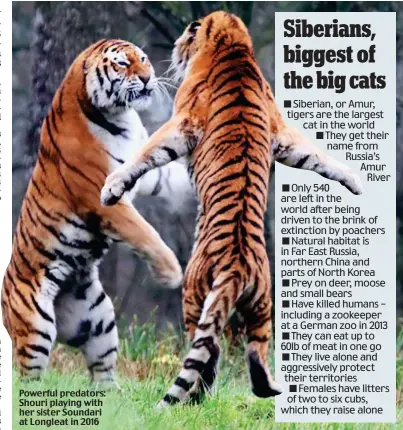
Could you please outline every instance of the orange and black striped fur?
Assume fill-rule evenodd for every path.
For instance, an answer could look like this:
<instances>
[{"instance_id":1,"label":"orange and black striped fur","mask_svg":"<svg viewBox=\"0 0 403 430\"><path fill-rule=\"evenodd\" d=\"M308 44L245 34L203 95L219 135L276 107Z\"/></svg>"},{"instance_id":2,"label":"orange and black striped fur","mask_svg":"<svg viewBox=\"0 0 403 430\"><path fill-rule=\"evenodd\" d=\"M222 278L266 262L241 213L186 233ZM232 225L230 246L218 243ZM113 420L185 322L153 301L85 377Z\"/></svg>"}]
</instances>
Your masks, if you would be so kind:
<instances>
[{"instance_id":1,"label":"orange and black striped fur","mask_svg":"<svg viewBox=\"0 0 403 430\"><path fill-rule=\"evenodd\" d=\"M267 357L271 325L271 303L269 267L264 236L264 216L267 199L269 170L273 159L293 167L309 169L340 182L357 195L361 192L359 179L344 166L324 155L295 130L288 128L281 117L268 84L265 80L255 58L251 39L245 26L236 16L222 12L215 12L201 20L191 24L177 41L173 54L173 62L177 72L185 77L175 98L175 113L172 119L152 135L146 147L131 162L126 163L108 178L101 194L103 204L114 204L125 190L130 189L145 172L179 157L188 156L192 175L195 182L200 202L200 209L194 252L186 271L184 285L184 315L186 327L192 341L192 347L176 380L160 404L164 405L186 400L193 394L197 396L212 386L216 374L220 351L219 339L231 311L235 309L242 315L246 325L247 346L246 355L253 393L262 398L281 394L281 388L270 375Z\"/></svg>"},{"instance_id":2,"label":"orange and black striped fur","mask_svg":"<svg viewBox=\"0 0 403 430\"><path fill-rule=\"evenodd\" d=\"M101 40L80 54L72 65L56 94L43 124L39 154L24 201L14 240L12 256L4 278L2 296L2 307L4 323L12 339L17 363L25 375L38 377L48 365L50 350L57 337L70 345L81 348L87 360L93 381L112 381L117 356L118 340L114 311L111 300L107 297L99 280L98 265L113 240L125 242L146 258L158 276L172 288L181 284L182 273L175 256L152 227L136 211L127 196L115 207L107 208L100 205L100 192L106 177L144 144L148 136L136 111L148 107L156 84L154 71L144 52L132 44L121 40Z\"/></svg>"}]
</instances>

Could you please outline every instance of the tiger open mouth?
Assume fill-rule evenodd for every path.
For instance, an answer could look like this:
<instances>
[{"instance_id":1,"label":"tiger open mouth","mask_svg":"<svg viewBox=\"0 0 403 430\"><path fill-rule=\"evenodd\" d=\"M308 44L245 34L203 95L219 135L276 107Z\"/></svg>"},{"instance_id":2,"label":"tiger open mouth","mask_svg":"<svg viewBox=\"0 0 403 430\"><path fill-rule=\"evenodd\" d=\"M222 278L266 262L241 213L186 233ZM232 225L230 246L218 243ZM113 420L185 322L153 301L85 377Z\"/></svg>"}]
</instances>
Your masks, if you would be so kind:
<instances>
[{"instance_id":1,"label":"tiger open mouth","mask_svg":"<svg viewBox=\"0 0 403 430\"><path fill-rule=\"evenodd\" d=\"M128 90L127 99L128 102L130 103L138 99L147 98L145 97L150 97L152 93L152 89L147 89L143 88L142 90L138 91L137 91L133 89Z\"/></svg>"},{"instance_id":2,"label":"tiger open mouth","mask_svg":"<svg viewBox=\"0 0 403 430\"><path fill-rule=\"evenodd\" d=\"M138 93L140 97L141 96L150 96L152 92L152 89L148 89L144 88Z\"/></svg>"}]
</instances>

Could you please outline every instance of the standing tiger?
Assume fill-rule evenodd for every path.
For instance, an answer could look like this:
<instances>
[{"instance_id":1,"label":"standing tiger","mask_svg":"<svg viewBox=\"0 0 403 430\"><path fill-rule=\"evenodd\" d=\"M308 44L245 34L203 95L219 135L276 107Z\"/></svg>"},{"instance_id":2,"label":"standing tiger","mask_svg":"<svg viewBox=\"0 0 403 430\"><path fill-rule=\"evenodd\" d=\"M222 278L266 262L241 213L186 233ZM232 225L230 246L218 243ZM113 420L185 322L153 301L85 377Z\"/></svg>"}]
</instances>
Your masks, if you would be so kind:
<instances>
[{"instance_id":1,"label":"standing tiger","mask_svg":"<svg viewBox=\"0 0 403 430\"><path fill-rule=\"evenodd\" d=\"M192 344L178 377L161 402L161 406L187 400L192 393L196 398L213 385L220 353L219 339L231 311L235 308L245 320L247 341L246 356L253 393L261 398L281 394L281 388L270 375L267 356L271 324L271 303L269 267L264 236L264 216L267 200L269 171L272 161L276 160L289 166L312 170L327 178L337 180L355 194L361 194L360 180L346 167L322 153L297 131L288 127L281 117L269 85L265 80L255 58L251 39L245 26L237 16L223 12L215 12L204 18L190 24L175 44L173 62L176 72L184 78L175 98L175 113L172 119L155 133L141 152L108 177L101 194L103 204L111 205L117 202L124 192L132 188L140 176L149 170L183 156L189 156L190 170L195 182L200 202L200 211L193 255L187 267L184 283L184 319Z\"/></svg>"},{"instance_id":2,"label":"standing tiger","mask_svg":"<svg viewBox=\"0 0 403 430\"><path fill-rule=\"evenodd\" d=\"M118 338L113 305L99 281L98 265L113 240L125 242L147 259L155 273L170 287L178 287L182 279L181 268L175 256L151 225L146 222L126 197L116 207L107 208L100 205L100 192L106 177L144 144L148 136L136 111L150 106L152 92L156 89L157 81L153 68L144 52L129 42L105 39L91 46L79 55L72 65L56 94L42 127L39 155L25 197L14 240L11 260L4 278L2 296L2 307L4 323L12 339L16 360L22 373L37 378L48 365L50 351L56 337L70 345L82 348L93 381L113 381L118 348Z\"/></svg>"}]
</instances>

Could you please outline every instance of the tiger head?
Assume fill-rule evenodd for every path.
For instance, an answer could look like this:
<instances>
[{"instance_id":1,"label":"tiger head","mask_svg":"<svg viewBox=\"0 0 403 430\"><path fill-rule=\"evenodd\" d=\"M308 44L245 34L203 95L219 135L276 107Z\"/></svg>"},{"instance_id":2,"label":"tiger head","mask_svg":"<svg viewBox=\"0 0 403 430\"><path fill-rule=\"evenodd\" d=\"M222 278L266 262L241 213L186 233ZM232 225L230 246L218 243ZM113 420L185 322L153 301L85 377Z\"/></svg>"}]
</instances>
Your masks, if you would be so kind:
<instances>
[{"instance_id":1,"label":"tiger head","mask_svg":"<svg viewBox=\"0 0 403 430\"><path fill-rule=\"evenodd\" d=\"M176 40L172 55L172 67L175 71L175 79L179 81L185 77L192 61L198 54L205 55L205 58L210 58L222 47L228 46L234 42L234 32L238 33L236 38L239 39L239 34L246 37L244 43L251 46L251 43L248 31L241 19L234 15L223 11L214 12L203 18L193 22L187 27L182 35Z\"/></svg>"},{"instance_id":2,"label":"tiger head","mask_svg":"<svg viewBox=\"0 0 403 430\"><path fill-rule=\"evenodd\" d=\"M87 49L83 68L85 77L85 86L87 95L92 104L100 110L112 113L132 108L138 111L146 109L151 105L152 94L157 82L154 70L146 54L138 47L128 42L121 40L110 39L98 42Z\"/></svg>"}]
</instances>

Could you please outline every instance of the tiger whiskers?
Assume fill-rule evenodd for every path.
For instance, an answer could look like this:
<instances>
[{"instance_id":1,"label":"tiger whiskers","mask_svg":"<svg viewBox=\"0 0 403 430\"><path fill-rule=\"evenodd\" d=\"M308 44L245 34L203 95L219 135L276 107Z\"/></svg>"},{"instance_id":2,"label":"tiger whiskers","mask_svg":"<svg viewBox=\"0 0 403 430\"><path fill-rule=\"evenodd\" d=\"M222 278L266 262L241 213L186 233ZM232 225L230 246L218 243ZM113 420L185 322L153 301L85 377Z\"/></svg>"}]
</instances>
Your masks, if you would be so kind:
<instances>
[{"instance_id":1,"label":"tiger whiskers","mask_svg":"<svg viewBox=\"0 0 403 430\"><path fill-rule=\"evenodd\" d=\"M177 65L176 65L175 61L171 61L171 63L168 68L162 75L161 77L169 79L172 83L178 84L181 81L182 77L182 71L178 69Z\"/></svg>"},{"instance_id":2,"label":"tiger whiskers","mask_svg":"<svg viewBox=\"0 0 403 430\"><path fill-rule=\"evenodd\" d=\"M174 72L176 68L174 62L171 60L162 60L165 61L170 62L170 65L169 65L167 70L161 75L162 77L167 76L168 76Z\"/></svg>"},{"instance_id":3,"label":"tiger whiskers","mask_svg":"<svg viewBox=\"0 0 403 430\"><path fill-rule=\"evenodd\" d=\"M166 87L169 87L175 90L179 89L175 81L170 77L161 76L157 78L157 83L158 83Z\"/></svg>"},{"instance_id":4,"label":"tiger whiskers","mask_svg":"<svg viewBox=\"0 0 403 430\"><path fill-rule=\"evenodd\" d=\"M169 89L172 88L176 88L175 86L167 82L163 79L161 77L156 79L155 93L157 98L158 102L162 102L165 98L172 102L172 98L170 94L169 93Z\"/></svg>"},{"instance_id":5,"label":"tiger whiskers","mask_svg":"<svg viewBox=\"0 0 403 430\"><path fill-rule=\"evenodd\" d=\"M171 78L161 77L157 80L162 84L169 87L174 89L177 90L178 88L178 87L174 81Z\"/></svg>"}]
</instances>

